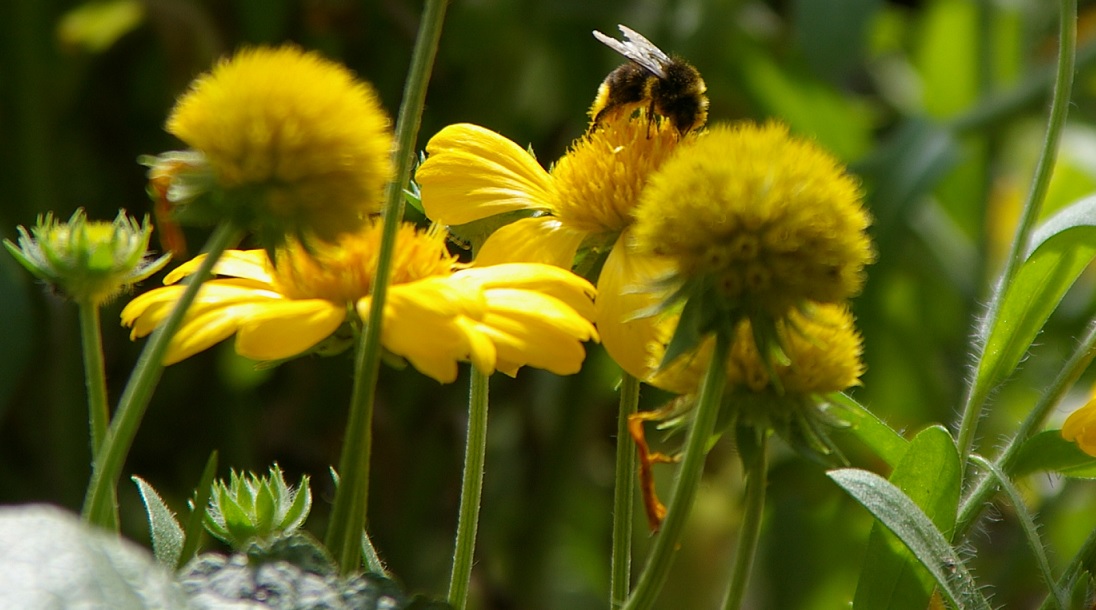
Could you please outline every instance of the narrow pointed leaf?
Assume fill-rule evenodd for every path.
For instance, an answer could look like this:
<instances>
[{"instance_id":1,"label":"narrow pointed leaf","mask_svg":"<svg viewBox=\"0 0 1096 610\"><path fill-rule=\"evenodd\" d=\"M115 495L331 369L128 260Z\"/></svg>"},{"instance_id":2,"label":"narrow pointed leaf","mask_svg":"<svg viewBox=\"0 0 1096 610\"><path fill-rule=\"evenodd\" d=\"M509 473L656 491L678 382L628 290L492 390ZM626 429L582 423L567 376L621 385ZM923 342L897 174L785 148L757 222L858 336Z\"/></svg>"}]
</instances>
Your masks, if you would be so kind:
<instances>
[{"instance_id":1,"label":"narrow pointed leaf","mask_svg":"<svg viewBox=\"0 0 1096 610\"><path fill-rule=\"evenodd\" d=\"M896 486L923 511L937 529L949 540L955 523L960 492L961 470L959 456L949 433L939 425L924 430L915 437L890 477L890 482ZM854 608L858 610L923 610L927 605L933 589L933 577L902 542L877 521L873 526L854 600Z\"/></svg>"},{"instance_id":2,"label":"narrow pointed leaf","mask_svg":"<svg viewBox=\"0 0 1096 610\"><path fill-rule=\"evenodd\" d=\"M992 610L990 606L961 559L929 517L907 496L897 487L885 479L869 471L849 468L833 470L826 474L868 510L906 545L917 559L931 574L941 593L952 606L966 610Z\"/></svg>"},{"instance_id":3,"label":"narrow pointed leaf","mask_svg":"<svg viewBox=\"0 0 1096 610\"><path fill-rule=\"evenodd\" d=\"M174 569L177 564L183 545L183 531L173 513L152 486L138 476L130 477L137 486L148 516L150 536L155 557L158 563L170 569Z\"/></svg>"},{"instance_id":4,"label":"narrow pointed leaf","mask_svg":"<svg viewBox=\"0 0 1096 610\"><path fill-rule=\"evenodd\" d=\"M193 496L190 515L187 520L184 531L184 543L176 567L186 564L196 554L202 538L203 522L205 522L219 457L218 452L214 449L209 457Z\"/></svg>"},{"instance_id":5,"label":"narrow pointed leaf","mask_svg":"<svg viewBox=\"0 0 1096 610\"><path fill-rule=\"evenodd\" d=\"M312 499L309 484L309 477L305 474L301 480L294 493L292 504L288 507L286 514L278 528L284 531L289 531L298 529L308 517L312 503Z\"/></svg>"},{"instance_id":6,"label":"narrow pointed leaf","mask_svg":"<svg viewBox=\"0 0 1096 610\"><path fill-rule=\"evenodd\" d=\"M1052 217L1034 233L1027 257L1004 295L999 314L992 328L984 328L981 332L986 342L984 356L981 360L975 380L978 387L993 387L1015 369L1048 319L1079 275L1096 256L1096 197L1090 197L1079 201Z\"/></svg>"}]
</instances>

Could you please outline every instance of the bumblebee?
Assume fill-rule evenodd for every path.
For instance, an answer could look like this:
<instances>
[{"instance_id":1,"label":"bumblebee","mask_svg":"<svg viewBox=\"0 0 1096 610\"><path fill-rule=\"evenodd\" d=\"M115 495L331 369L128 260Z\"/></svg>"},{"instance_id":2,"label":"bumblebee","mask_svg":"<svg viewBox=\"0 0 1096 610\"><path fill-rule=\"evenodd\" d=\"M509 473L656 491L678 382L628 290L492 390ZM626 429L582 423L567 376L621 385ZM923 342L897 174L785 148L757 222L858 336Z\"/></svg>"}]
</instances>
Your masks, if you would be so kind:
<instances>
[{"instance_id":1,"label":"bumblebee","mask_svg":"<svg viewBox=\"0 0 1096 610\"><path fill-rule=\"evenodd\" d=\"M592 33L600 41L631 61L610 72L601 85L590 111L592 130L603 121L622 112L631 112L646 105L648 117L651 121L656 114L666 118L681 135L700 127L706 122L709 102L706 96L706 85L697 69L679 57L671 57L638 33L623 25L618 25L626 40L620 42L596 30Z\"/></svg>"}]
</instances>

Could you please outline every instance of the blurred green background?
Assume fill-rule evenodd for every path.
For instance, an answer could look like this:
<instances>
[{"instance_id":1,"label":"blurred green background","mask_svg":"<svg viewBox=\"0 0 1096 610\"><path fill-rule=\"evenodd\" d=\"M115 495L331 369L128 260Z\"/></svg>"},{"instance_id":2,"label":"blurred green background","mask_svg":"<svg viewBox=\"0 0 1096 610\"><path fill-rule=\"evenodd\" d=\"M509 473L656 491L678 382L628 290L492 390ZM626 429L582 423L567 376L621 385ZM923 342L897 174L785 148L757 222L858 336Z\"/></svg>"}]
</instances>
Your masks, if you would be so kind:
<instances>
[{"instance_id":1,"label":"blurred green background","mask_svg":"<svg viewBox=\"0 0 1096 610\"><path fill-rule=\"evenodd\" d=\"M853 394L907 436L933 422L954 423L968 366L969 335L1012 230L1042 140L1055 47L1058 6L1045 0L930 0L900 3L881 0L603 0L455 0L449 8L418 144L445 125L468 120L532 147L544 163L559 157L586 126L586 112L603 77L623 60L589 34L624 23L694 64L707 81L712 122L777 117L845 159L865 183L879 258L855 307L866 342L867 373ZM152 211L137 157L181 147L161 127L173 102L193 77L241 45L291 41L338 59L375 85L390 112L397 110L422 5L406 0L164 0L88 2L3 0L0 14L0 235L9 239L47 210L65 218L81 205L93 219L112 219L120 207L138 215ZM592 346L584 372L566 379L534 371L493 379L489 444L472 608L605 608L607 597L617 370L598 347ZM224 345L167 369L126 467L155 485L179 511L211 450L220 450L222 468L264 470L276 460L292 478L311 473L317 501L309 527L322 533L333 492L325 472L338 458L352 374L350 356L303 359L260 371ZM46 292L4 254L0 267L0 503L52 502L78 510L88 475L87 427L75 307ZM412 590L444 596L459 494L467 378L445 387L414 372L385 369L380 382L369 515L373 540L395 574ZM813 464L777 443L760 554L749 602L753 608L825 609L845 607L852 598L871 519ZM660 607L709 608L718 604L729 569L740 511L741 475L733 447L725 440L714 449L698 503ZM1086 275L1061 306L1019 375L999 393L981 430L982 451L989 452L1024 414L1094 311L1093 278ZM1060 161L1047 203L1047 213L1096 190L1096 133L1093 106L1096 10L1083 1L1078 78ZM1038 578L1006 504L969 540L975 566L998 606L1024 609L1040 599ZM1068 558L1096 523L1092 486L1039 478L1026 487L1059 563ZM114 400L140 349L115 323L121 302L103 311L108 377ZM139 542L148 540L135 488L122 488L124 531ZM636 569L651 537L636 531ZM664 397L645 389L644 407L656 407ZM856 466L882 468L850 448ZM662 467L660 483L665 490L673 468ZM195 249L205 235L188 232Z\"/></svg>"}]
</instances>

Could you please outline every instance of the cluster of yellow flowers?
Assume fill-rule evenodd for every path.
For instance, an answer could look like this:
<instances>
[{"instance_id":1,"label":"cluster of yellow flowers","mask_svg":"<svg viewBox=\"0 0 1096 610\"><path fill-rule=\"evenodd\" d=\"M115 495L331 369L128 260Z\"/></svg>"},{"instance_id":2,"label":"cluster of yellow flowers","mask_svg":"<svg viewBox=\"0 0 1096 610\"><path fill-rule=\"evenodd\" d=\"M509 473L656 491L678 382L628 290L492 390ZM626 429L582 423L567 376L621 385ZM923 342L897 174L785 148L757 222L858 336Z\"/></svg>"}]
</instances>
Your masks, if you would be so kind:
<instances>
[{"instance_id":1,"label":"cluster of yellow flowers","mask_svg":"<svg viewBox=\"0 0 1096 610\"><path fill-rule=\"evenodd\" d=\"M369 311L382 230L375 214L381 210L384 187L392 178L389 122L370 87L341 66L314 53L288 47L245 49L198 78L175 106L166 128L190 146L191 151L168 153L151 162L151 177L179 214L192 218L225 218L256 231L266 249L226 251L214 268L216 278L204 284L168 349L166 363L175 363L234 335L237 353L260 361L278 361L309 353L329 353L344 348ZM445 231L437 226L424 230L405 223L398 232L381 333L382 347L441 383L455 380L459 361L470 361L486 374L499 370L513 376L521 366L533 366L561 374L577 373L585 356L583 342L599 339L592 322L594 289L589 282L555 265L518 263L468 269L447 252ZM121 312L133 338L148 335L165 320L185 288L176 283L198 270L202 255L177 268L165 278L165 286L136 297Z\"/></svg>"},{"instance_id":2,"label":"cluster of yellow flowers","mask_svg":"<svg viewBox=\"0 0 1096 610\"><path fill-rule=\"evenodd\" d=\"M872 253L858 186L834 158L776 123L703 126L707 105L702 84L696 89L697 120L691 126L670 120L660 106L636 104L608 112L595 113L589 129L547 171L521 146L483 127L461 123L444 128L427 143L428 157L416 173L426 214L439 225L459 225L511 212L522 217L490 233L471 266L459 264L447 251L443 229L401 228L382 334L383 346L440 382L455 379L457 361L471 361L487 373L530 365L561 373L576 372L585 356L582 342L599 339L625 371L652 384L687 394L696 390L696 371L707 362L704 339L719 331L740 337L728 368L732 385L805 395L840 390L858 381L860 344L844 301L859 290ZM270 362L345 346L369 305L381 232L376 221L385 185L392 179L390 123L371 88L343 67L313 52L286 47L245 49L196 79L170 115L166 128L191 148L150 160L154 192L184 219L225 219L255 231L264 250L229 250L214 268L215 279L204 285L168 350L167 363L177 362L234 335L239 354ZM199 256L169 274L166 285L131 300L121 317L137 339L163 323L184 288L176 283L198 269ZM570 271L577 257L594 262L603 255L596 289Z\"/></svg>"},{"instance_id":3,"label":"cluster of yellow flowers","mask_svg":"<svg viewBox=\"0 0 1096 610\"><path fill-rule=\"evenodd\" d=\"M863 284L863 269L873 258L859 186L835 159L807 140L793 137L783 125L742 123L680 133L666 118L642 108L595 123L546 171L525 148L481 126L461 124L445 128L427 143L428 157L416 174L427 216L444 224L462 224L517 210L533 213L497 230L482 244L475 265L486 266L509 260L539 261L570 268L582 248L608 252L600 272L595 320L605 349L630 375L675 392L694 393L711 346L693 345L673 363L661 362L686 300L693 299L710 310L700 316L714 321L699 330L708 337L718 324L730 323L739 343L731 363L730 381L760 391L774 387L804 395L838 391L856 383L861 372L860 341L845 303ZM767 359L774 348L788 356L775 363ZM772 345L755 345L754 337L772 337Z\"/></svg>"}]
</instances>

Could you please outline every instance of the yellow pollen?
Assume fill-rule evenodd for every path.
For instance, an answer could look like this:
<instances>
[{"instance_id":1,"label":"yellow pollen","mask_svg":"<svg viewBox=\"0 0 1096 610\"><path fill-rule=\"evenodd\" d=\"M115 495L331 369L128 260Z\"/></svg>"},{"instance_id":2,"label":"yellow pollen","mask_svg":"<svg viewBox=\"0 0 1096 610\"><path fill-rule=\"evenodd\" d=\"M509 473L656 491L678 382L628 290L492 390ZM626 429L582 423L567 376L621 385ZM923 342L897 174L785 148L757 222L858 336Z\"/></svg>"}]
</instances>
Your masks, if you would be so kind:
<instances>
[{"instance_id":1,"label":"yellow pollen","mask_svg":"<svg viewBox=\"0 0 1096 610\"><path fill-rule=\"evenodd\" d=\"M346 234L334 245L320 244L311 248L311 252L296 242L291 242L277 253L277 265L274 271L274 283L280 293L292 299L308 299L319 298L338 303L352 303L370 294L374 278L382 231L380 221L370 222L361 232ZM402 284L433 276L449 276L457 267L456 258L447 252L445 231L436 226L422 232L410 224L403 224L398 231L392 266L391 285Z\"/></svg>"},{"instance_id":2,"label":"yellow pollen","mask_svg":"<svg viewBox=\"0 0 1096 610\"><path fill-rule=\"evenodd\" d=\"M551 170L553 194L560 219L575 229L592 233L618 233L632 223L632 211L648 178L669 156L681 138L668 121L649 121L644 111L633 117L626 116L605 122L576 141L568 152ZM686 139L694 139L695 135L689 134Z\"/></svg>"}]
</instances>

